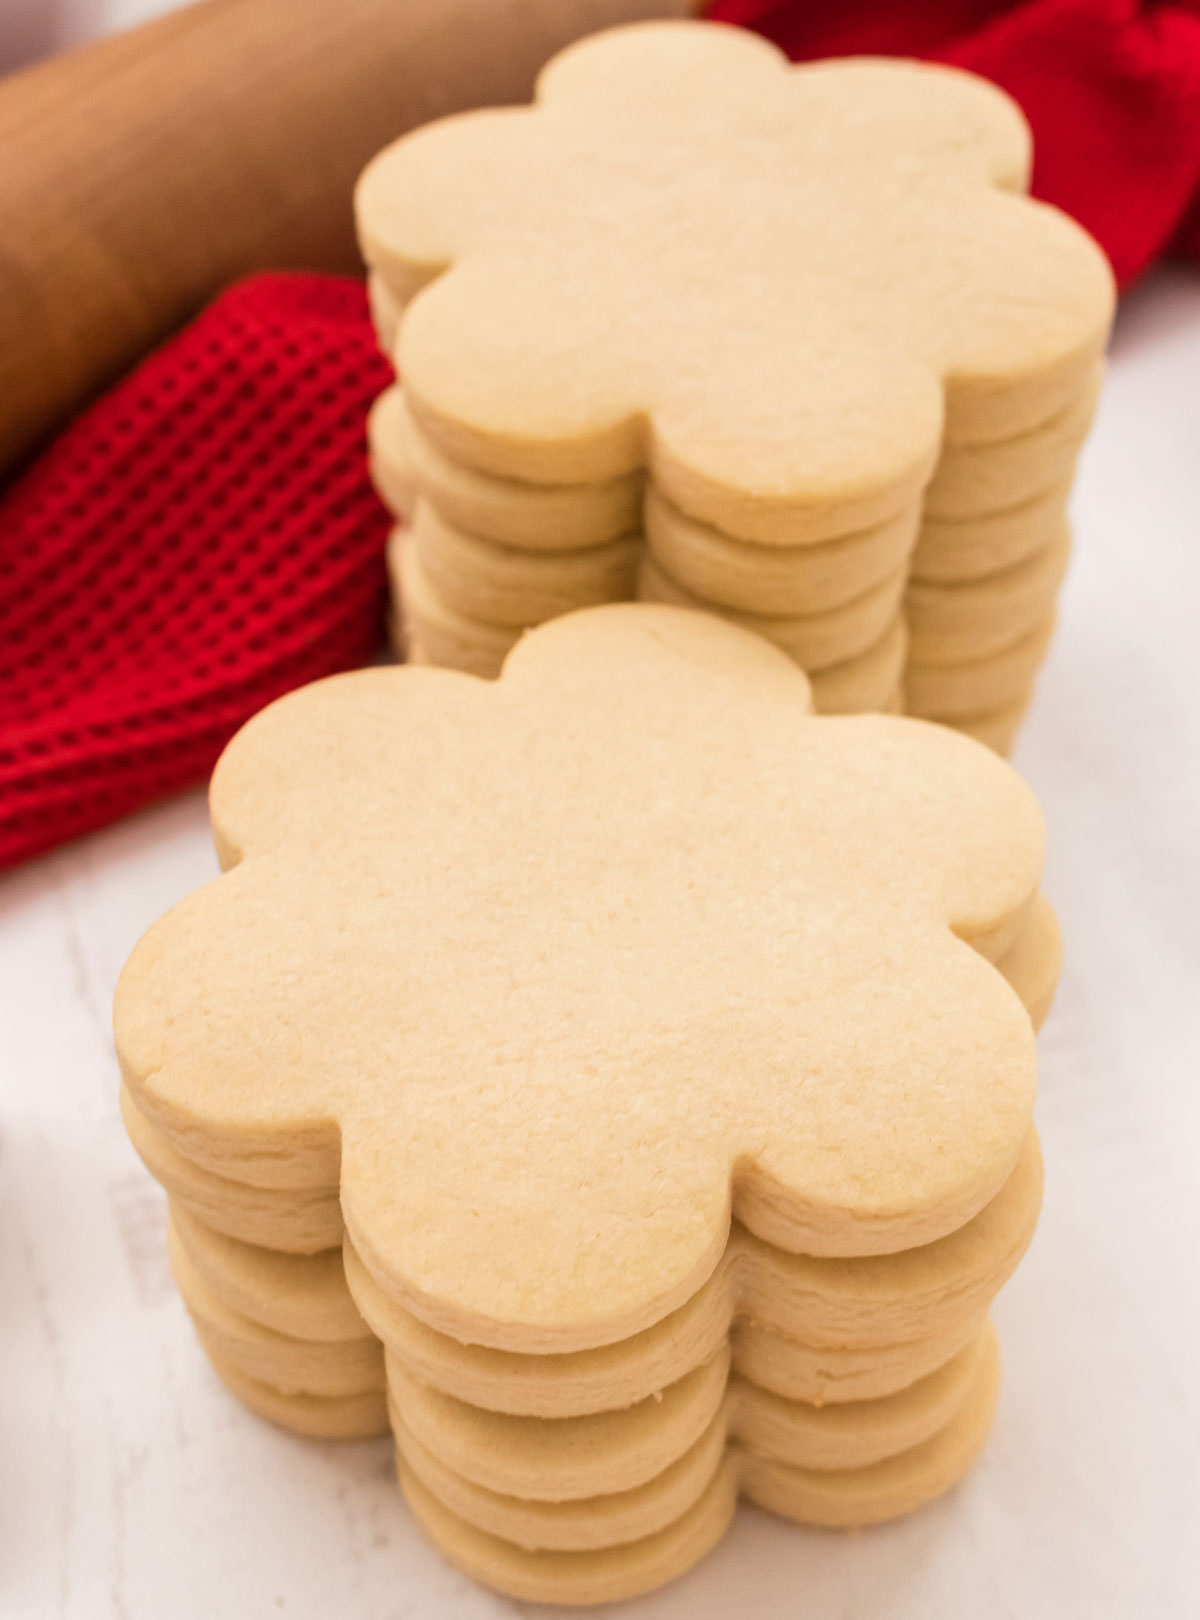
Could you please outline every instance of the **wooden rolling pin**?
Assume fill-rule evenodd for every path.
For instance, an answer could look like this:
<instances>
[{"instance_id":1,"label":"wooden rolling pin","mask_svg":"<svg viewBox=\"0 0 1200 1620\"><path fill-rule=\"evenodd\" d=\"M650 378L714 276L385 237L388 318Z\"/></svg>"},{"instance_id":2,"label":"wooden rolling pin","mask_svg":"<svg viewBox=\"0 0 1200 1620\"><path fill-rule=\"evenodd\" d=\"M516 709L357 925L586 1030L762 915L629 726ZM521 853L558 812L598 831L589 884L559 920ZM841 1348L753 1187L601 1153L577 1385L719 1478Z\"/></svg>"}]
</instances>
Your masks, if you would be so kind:
<instances>
[{"instance_id":1,"label":"wooden rolling pin","mask_svg":"<svg viewBox=\"0 0 1200 1620\"><path fill-rule=\"evenodd\" d=\"M358 265L350 213L353 181L371 154L406 129L459 108L527 100L539 66L570 39L622 21L688 12L687 0L205 0L180 12L0 81L0 480L94 394L238 276L264 267L351 270Z\"/></svg>"}]
</instances>

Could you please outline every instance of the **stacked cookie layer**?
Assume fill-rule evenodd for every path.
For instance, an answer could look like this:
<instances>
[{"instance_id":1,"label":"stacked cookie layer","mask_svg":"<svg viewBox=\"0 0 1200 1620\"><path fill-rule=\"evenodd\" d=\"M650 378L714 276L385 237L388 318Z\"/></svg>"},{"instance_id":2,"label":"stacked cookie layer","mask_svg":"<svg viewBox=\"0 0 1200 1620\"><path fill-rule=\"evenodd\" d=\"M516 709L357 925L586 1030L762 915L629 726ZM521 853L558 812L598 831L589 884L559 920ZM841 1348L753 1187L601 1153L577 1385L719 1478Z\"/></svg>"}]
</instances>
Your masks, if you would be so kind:
<instances>
[{"instance_id":1,"label":"stacked cookie layer","mask_svg":"<svg viewBox=\"0 0 1200 1620\"><path fill-rule=\"evenodd\" d=\"M909 713L959 727L1005 753L1031 700L1034 681L1053 634L1056 599L1067 565L1070 542L1067 509L1075 463L1099 398L1102 370L1099 363L1072 399L1046 422L1022 434L997 440L948 445L924 497L922 522L904 602L910 637L904 704Z\"/></svg>"},{"instance_id":2,"label":"stacked cookie layer","mask_svg":"<svg viewBox=\"0 0 1200 1620\"><path fill-rule=\"evenodd\" d=\"M716 611L780 645L810 675L819 712L899 708L959 725L999 747L1010 738L1049 640L1068 545L1065 512L1073 464L1094 407L1114 289L1101 253L1070 221L1027 199L1028 134L1018 109L990 85L946 69L864 59L791 68L761 39L701 25L661 24L618 30L572 47L544 70L534 108L474 113L430 126L380 154L360 180L356 210L379 334L403 381L378 404L369 429L376 485L409 532L393 544L392 570L403 640L412 659L493 675L522 630L564 611L629 596Z\"/></svg>"},{"instance_id":3,"label":"stacked cookie layer","mask_svg":"<svg viewBox=\"0 0 1200 1620\"><path fill-rule=\"evenodd\" d=\"M144 1163L170 1196L169 1247L172 1269L202 1344L222 1380L257 1413L300 1433L323 1438L364 1438L387 1432L383 1351L347 1292L341 1252L342 1222L336 1182L292 1185L250 1180L224 1174L191 1157L142 1111L126 1089L120 1099L127 1132Z\"/></svg>"},{"instance_id":4,"label":"stacked cookie layer","mask_svg":"<svg viewBox=\"0 0 1200 1620\"><path fill-rule=\"evenodd\" d=\"M373 479L390 510L405 522L389 543L389 565L395 601L400 605L399 641L412 659L494 677L523 630L575 609L633 597L641 549L641 477L632 475L598 487L565 488L528 486L480 473L446 455L417 425L398 385L380 397L370 415L368 434Z\"/></svg>"},{"instance_id":5,"label":"stacked cookie layer","mask_svg":"<svg viewBox=\"0 0 1200 1620\"><path fill-rule=\"evenodd\" d=\"M436 669L365 670L294 693L251 721L222 757L211 794L222 876L162 918L133 954L118 988L115 1022L130 1136L172 1196L172 1253L181 1288L217 1371L256 1411L309 1433L371 1433L391 1421L405 1496L438 1546L482 1580L528 1598L592 1602L647 1589L688 1567L720 1534L739 1494L807 1524L866 1524L915 1508L961 1479L989 1430L998 1374L986 1309L1030 1240L1040 1199L1032 1037L1058 976L1058 930L1038 890L1043 832L1033 799L1006 765L953 732L886 717L814 718L807 682L781 652L712 616L627 604L564 617L524 637L495 684Z\"/></svg>"}]
</instances>

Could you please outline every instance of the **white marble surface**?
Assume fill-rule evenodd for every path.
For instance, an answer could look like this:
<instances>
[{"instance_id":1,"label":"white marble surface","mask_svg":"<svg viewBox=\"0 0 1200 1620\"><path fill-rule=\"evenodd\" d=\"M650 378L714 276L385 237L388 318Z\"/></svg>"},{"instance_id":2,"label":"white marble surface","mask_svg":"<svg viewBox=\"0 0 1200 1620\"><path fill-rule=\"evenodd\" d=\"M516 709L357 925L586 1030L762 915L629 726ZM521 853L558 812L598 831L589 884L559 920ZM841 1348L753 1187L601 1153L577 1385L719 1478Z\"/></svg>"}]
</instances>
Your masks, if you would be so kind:
<instances>
[{"instance_id":1,"label":"white marble surface","mask_svg":"<svg viewBox=\"0 0 1200 1620\"><path fill-rule=\"evenodd\" d=\"M998 1303L1006 1378L996 1430L978 1470L954 1497L904 1523L854 1537L800 1532L748 1509L701 1571L629 1612L692 1620L745 1613L838 1620L1178 1620L1200 1613L1200 1175L1200 997L1200 864L1200 275L1171 271L1140 290L1122 312L1107 394L1076 497L1078 548L1057 643L1017 760L1041 794L1052 834L1047 889L1061 911L1069 952L1059 1003L1046 1031L1039 1117L1049 1173L1044 1219L1030 1256ZM18 1620L213 1620L213 1616L422 1620L506 1615L513 1607L456 1576L417 1537L392 1478L388 1444L325 1447L291 1438L245 1414L217 1383L193 1340L163 1257L161 1197L127 1145L118 1116L108 1011L115 977L135 937L169 904L215 871L199 792L147 813L0 880L0 1614Z\"/></svg>"}]
</instances>

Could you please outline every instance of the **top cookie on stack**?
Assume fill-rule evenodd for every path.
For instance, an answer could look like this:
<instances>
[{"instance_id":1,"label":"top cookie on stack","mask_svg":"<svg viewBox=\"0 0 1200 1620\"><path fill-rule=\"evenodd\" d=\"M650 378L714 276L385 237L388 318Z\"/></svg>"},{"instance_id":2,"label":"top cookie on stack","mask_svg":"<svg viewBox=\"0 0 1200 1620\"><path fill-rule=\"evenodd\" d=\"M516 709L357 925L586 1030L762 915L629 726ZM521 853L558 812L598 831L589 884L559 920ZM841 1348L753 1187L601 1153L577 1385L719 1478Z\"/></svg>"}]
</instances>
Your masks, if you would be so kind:
<instances>
[{"instance_id":1,"label":"top cookie on stack","mask_svg":"<svg viewBox=\"0 0 1200 1620\"><path fill-rule=\"evenodd\" d=\"M377 318L404 382L376 411L370 436L378 483L395 510L412 514L412 542L396 560L409 628L425 656L492 674L522 628L567 607L637 592L733 611L789 651L812 676L818 708L868 708L898 699L905 654L901 605L928 490L937 530L923 549L952 580L959 544L988 570L1023 555L1020 535L997 554L979 522L1063 488L1087 424L1113 301L1112 277L1098 247L1066 217L1025 197L1030 139L1019 110L999 90L954 69L855 59L791 68L771 45L738 30L678 22L619 29L572 46L542 72L536 106L458 115L403 138L366 169L356 203ZM965 609L966 631L1006 610L1004 592L982 592ZM1025 594L1046 617L1057 581L1048 564ZM922 660L946 660L937 598ZM1029 541L1062 542L1062 502ZM1005 648L1031 629L1027 616L998 635ZM652 555L634 584L635 557L644 535Z\"/></svg>"}]
</instances>

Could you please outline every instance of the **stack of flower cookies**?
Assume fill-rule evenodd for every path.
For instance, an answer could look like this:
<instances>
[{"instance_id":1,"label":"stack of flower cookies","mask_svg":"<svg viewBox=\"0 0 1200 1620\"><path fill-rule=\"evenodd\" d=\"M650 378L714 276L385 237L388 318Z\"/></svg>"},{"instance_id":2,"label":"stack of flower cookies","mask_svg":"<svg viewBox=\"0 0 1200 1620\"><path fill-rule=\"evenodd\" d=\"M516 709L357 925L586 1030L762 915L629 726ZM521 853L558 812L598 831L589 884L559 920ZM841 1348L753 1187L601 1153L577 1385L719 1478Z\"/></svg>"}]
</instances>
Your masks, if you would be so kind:
<instances>
[{"instance_id":1,"label":"stack of flower cookies","mask_svg":"<svg viewBox=\"0 0 1200 1620\"><path fill-rule=\"evenodd\" d=\"M592 1603L649 1589L687 1569L723 1532L739 1494L805 1524L861 1526L916 1508L959 1481L986 1438L997 1397L997 1357L986 1309L1029 1242L1040 1204L1033 1027L1047 1009L1059 968L1055 920L1039 891L1043 833L1034 799L1007 765L954 732L891 716L814 717L807 680L778 649L711 616L629 603L566 616L524 637L495 684L436 669L374 669L319 683L278 701L242 730L218 764L210 804L224 876L173 908L136 947L119 984L114 1022L131 1136L172 1197L172 1252L181 1289L216 1369L253 1409L310 1434L371 1434L390 1417L405 1497L436 1545L480 1580L527 1599Z\"/></svg>"},{"instance_id":2,"label":"stack of flower cookies","mask_svg":"<svg viewBox=\"0 0 1200 1620\"><path fill-rule=\"evenodd\" d=\"M1007 745L1048 642L1068 544L1065 509L1074 460L1091 418L1114 294L1102 253L1069 219L1028 199L1029 133L1017 108L990 84L946 68L868 59L790 67L770 44L738 30L671 22L620 29L570 47L543 71L534 107L475 112L435 123L388 148L364 172L355 199L376 324L401 379L375 407L368 434L377 488L400 519L391 558L401 637L410 658L493 676L522 630L569 609L629 596L710 609L764 635L808 672L822 713L906 707Z\"/></svg>"}]
</instances>

